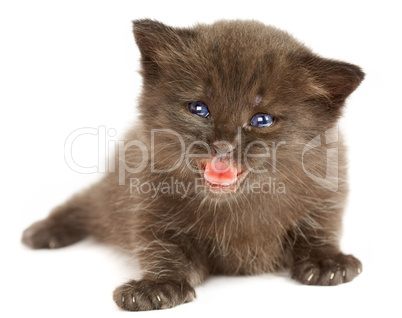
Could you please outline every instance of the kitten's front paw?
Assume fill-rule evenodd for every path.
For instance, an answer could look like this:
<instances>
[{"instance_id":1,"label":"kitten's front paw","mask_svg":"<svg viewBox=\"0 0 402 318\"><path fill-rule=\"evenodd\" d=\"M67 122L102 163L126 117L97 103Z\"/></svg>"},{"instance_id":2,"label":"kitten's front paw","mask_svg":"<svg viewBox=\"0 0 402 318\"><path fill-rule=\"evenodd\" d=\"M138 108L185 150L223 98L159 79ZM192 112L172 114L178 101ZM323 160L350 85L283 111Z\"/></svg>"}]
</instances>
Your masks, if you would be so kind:
<instances>
[{"instance_id":1,"label":"kitten's front paw","mask_svg":"<svg viewBox=\"0 0 402 318\"><path fill-rule=\"evenodd\" d=\"M361 273L362 269L362 264L358 259L351 255L345 255L341 253L329 258L315 258L313 259L309 258L295 264L292 269L292 278L306 285L318 285L325 286L336 285L349 282Z\"/></svg>"},{"instance_id":2,"label":"kitten's front paw","mask_svg":"<svg viewBox=\"0 0 402 318\"><path fill-rule=\"evenodd\" d=\"M113 297L117 305L124 310L135 311L141 311L159 309L164 309L173 307L183 303L192 301L195 297L195 290L186 282L165 281L163 282L148 280L141 280L139 281L131 281L117 288L114 292Z\"/></svg>"}]
</instances>

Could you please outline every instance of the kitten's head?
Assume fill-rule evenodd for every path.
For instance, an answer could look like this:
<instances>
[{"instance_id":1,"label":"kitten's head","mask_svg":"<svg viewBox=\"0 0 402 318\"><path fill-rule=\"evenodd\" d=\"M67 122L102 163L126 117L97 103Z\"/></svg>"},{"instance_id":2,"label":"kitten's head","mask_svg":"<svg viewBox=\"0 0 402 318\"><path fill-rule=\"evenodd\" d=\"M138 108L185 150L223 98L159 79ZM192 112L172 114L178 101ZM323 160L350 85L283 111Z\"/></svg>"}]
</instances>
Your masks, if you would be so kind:
<instances>
[{"instance_id":1,"label":"kitten's head","mask_svg":"<svg viewBox=\"0 0 402 318\"><path fill-rule=\"evenodd\" d=\"M182 180L203 179L206 186L219 193L233 192L245 178L263 180L270 174L260 172L272 167L272 157L296 165L304 145L315 136L334 126L340 116L345 99L354 91L363 79L364 74L359 67L343 62L321 58L283 31L252 21L221 21L211 25L198 25L193 28L173 28L152 20L134 20L134 35L141 53L143 84L143 93L140 105L141 119L148 132L154 129L153 139L155 163L160 170L166 169ZM274 151L281 144L281 151ZM168 169L176 165L177 169Z\"/></svg>"}]
</instances>

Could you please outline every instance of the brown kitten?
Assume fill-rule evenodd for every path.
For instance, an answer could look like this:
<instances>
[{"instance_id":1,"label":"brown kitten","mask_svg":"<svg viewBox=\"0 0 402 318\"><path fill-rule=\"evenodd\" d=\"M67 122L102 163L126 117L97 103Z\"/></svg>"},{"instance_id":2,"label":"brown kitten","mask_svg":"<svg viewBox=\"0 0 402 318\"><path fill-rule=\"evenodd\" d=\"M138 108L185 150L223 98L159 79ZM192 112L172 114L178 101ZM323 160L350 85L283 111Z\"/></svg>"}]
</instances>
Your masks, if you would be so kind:
<instances>
[{"instance_id":1,"label":"brown kitten","mask_svg":"<svg viewBox=\"0 0 402 318\"><path fill-rule=\"evenodd\" d=\"M339 234L347 191L345 161L345 151L336 128L345 100L363 80L364 74L359 67L343 62L321 58L286 33L253 21L223 21L210 25L198 25L193 28L172 28L152 20L136 20L134 24L134 35L142 56L143 90L139 106L140 119L117 153L118 171L109 173L99 182L55 209L47 219L34 224L23 233L23 242L33 248L58 248L72 244L90 235L104 242L116 245L136 255L144 271L143 278L120 286L114 291L114 299L118 306L127 310L148 310L172 307L195 298L194 287L202 283L210 274L249 275L289 268L293 278L306 285L336 285L350 281L362 271L361 262L351 255L344 255L339 248Z\"/></svg>"}]
</instances>

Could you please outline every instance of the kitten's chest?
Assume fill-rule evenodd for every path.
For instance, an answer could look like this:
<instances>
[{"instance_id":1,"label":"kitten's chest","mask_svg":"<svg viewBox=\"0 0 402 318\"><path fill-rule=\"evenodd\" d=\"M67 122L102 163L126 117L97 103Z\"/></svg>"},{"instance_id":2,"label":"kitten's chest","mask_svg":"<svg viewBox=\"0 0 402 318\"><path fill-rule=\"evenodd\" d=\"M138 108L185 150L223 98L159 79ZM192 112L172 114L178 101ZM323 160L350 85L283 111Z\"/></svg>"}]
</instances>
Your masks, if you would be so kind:
<instances>
[{"instance_id":1,"label":"kitten's chest","mask_svg":"<svg viewBox=\"0 0 402 318\"><path fill-rule=\"evenodd\" d=\"M206 226L197 233L202 233L199 239L202 245L207 248L207 252L210 257L212 271L217 273L230 274L257 274L274 271L283 265L286 255L286 227L277 223L278 221L263 219L264 218L246 219L239 215L237 217L227 218L217 217L213 223Z\"/></svg>"},{"instance_id":2,"label":"kitten's chest","mask_svg":"<svg viewBox=\"0 0 402 318\"><path fill-rule=\"evenodd\" d=\"M224 237L217 233L216 237L211 241L209 254L213 271L218 273L238 275L239 274L258 274L275 271L282 266L286 257L284 238L285 233L279 232L278 233L270 232L268 227L264 232L264 229L259 228L252 231L243 232L245 230L232 234L231 238L227 232Z\"/></svg>"},{"instance_id":3,"label":"kitten's chest","mask_svg":"<svg viewBox=\"0 0 402 318\"><path fill-rule=\"evenodd\" d=\"M294 213L290 213L279 197L249 197L245 200L235 202L227 200L225 204L206 204L202 206L194 206L194 214L188 211L189 205L185 206L187 213L179 214L184 218L179 221L186 225L183 231L196 240L199 246L209 257L212 271L217 273L232 274L258 274L277 270L283 265L287 257L287 233L297 221Z\"/></svg>"}]
</instances>

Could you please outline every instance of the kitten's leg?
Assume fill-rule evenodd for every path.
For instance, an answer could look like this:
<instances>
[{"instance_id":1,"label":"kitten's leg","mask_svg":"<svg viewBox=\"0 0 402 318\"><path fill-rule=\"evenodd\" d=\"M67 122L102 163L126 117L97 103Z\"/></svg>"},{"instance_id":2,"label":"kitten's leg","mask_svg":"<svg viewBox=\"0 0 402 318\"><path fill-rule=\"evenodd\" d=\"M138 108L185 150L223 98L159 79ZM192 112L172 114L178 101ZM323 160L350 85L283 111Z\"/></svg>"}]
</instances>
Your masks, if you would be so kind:
<instances>
[{"instance_id":1,"label":"kitten's leg","mask_svg":"<svg viewBox=\"0 0 402 318\"><path fill-rule=\"evenodd\" d=\"M141 280L134 281L130 281L117 288L114 292L113 297L116 303L120 308L131 311L139 311L170 308L186 302L192 301L195 297L194 287L204 281L208 274L207 258L196 250L198 249L188 243L179 244L158 240L149 243L139 250L137 254L145 274Z\"/></svg>"},{"instance_id":2,"label":"kitten's leg","mask_svg":"<svg viewBox=\"0 0 402 318\"><path fill-rule=\"evenodd\" d=\"M362 269L362 265L360 261L352 255L346 255L341 252L338 246L338 239L334 233L338 232L334 225L337 220L330 220L323 223L322 218L316 218L309 216L310 221L298 227L297 233L293 238L295 242L292 248L294 262L291 268L291 277L304 284L311 285L321 285L323 286L336 285L349 282L361 273Z\"/></svg>"},{"instance_id":3,"label":"kitten's leg","mask_svg":"<svg viewBox=\"0 0 402 318\"><path fill-rule=\"evenodd\" d=\"M48 248L58 248L70 245L83 239L88 235L87 224L87 213L81 208L74 203L74 201L70 201L65 204L54 209L50 215L45 219L37 222L33 224L24 231L22 237L22 242L28 246L35 249Z\"/></svg>"}]
</instances>

